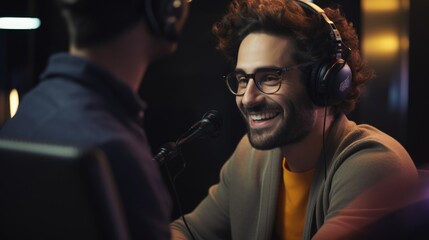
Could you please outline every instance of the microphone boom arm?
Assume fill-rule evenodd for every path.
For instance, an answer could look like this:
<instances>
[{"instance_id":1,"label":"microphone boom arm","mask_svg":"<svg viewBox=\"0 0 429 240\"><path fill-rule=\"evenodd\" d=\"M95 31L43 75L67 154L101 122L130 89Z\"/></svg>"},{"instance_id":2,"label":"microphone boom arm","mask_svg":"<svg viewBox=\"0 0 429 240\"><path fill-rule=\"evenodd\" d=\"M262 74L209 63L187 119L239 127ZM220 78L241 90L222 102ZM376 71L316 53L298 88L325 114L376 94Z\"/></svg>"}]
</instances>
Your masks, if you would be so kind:
<instances>
[{"instance_id":1,"label":"microphone boom arm","mask_svg":"<svg viewBox=\"0 0 429 240\"><path fill-rule=\"evenodd\" d=\"M213 137L218 134L219 130L223 123L221 115L215 110L211 110L206 113L200 121L191 126L187 132L178 138L176 142L168 142L162 146L157 154L153 159L159 163L163 164L167 161L176 157L182 145L191 141L198 138L203 138L209 136Z\"/></svg>"}]
</instances>

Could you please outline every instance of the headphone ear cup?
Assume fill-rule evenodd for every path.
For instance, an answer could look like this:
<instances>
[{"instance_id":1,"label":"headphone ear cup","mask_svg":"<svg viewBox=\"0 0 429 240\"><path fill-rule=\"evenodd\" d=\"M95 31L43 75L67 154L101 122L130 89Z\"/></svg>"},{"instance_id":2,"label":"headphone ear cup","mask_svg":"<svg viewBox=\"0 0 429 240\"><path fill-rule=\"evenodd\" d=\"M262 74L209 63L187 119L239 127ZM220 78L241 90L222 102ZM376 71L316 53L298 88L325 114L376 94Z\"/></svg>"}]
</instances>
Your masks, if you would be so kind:
<instances>
[{"instance_id":1,"label":"headphone ear cup","mask_svg":"<svg viewBox=\"0 0 429 240\"><path fill-rule=\"evenodd\" d=\"M148 23L149 27L154 34L162 36L168 39L173 41L177 41L180 33L181 27L187 15L188 6L187 5L186 0L146 0L146 19Z\"/></svg>"},{"instance_id":2,"label":"headphone ear cup","mask_svg":"<svg viewBox=\"0 0 429 240\"><path fill-rule=\"evenodd\" d=\"M345 99L351 86L352 80L352 73L350 68L344 59L337 59L333 62L328 64L321 64L313 69L311 76L310 83L310 96L315 104L319 106L331 106L337 104Z\"/></svg>"}]
</instances>

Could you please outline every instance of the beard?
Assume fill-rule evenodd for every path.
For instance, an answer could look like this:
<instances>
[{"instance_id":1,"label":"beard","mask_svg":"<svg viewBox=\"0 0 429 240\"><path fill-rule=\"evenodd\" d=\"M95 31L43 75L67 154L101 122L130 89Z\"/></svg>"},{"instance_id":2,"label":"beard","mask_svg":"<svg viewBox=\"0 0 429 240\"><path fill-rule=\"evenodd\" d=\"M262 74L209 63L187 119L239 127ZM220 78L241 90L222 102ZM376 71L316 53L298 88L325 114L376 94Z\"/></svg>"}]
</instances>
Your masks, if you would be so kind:
<instances>
[{"instance_id":1,"label":"beard","mask_svg":"<svg viewBox=\"0 0 429 240\"><path fill-rule=\"evenodd\" d=\"M315 121L315 118L313 105L309 102L301 105L296 105L293 101L289 101L282 113L284 117L280 123L263 129L252 129L247 119L247 112L252 111L263 111L267 109L280 109L281 107L273 104L269 105L265 104L257 106L247 110L243 109L241 111L246 123L248 131L247 133L251 144L254 148L262 150L267 150L298 142L310 133Z\"/></svg>"}]
</instances>

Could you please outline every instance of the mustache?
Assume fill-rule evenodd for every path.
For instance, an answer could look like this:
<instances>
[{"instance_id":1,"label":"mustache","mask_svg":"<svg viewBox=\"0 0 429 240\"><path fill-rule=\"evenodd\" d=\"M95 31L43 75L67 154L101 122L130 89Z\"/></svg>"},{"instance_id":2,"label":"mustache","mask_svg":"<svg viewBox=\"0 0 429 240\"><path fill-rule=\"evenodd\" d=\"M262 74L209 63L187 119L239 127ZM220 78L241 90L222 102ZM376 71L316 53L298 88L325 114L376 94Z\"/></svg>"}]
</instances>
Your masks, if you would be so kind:
<instances>
[{"instance_id":1,"label":"mustache","mask_svg":"<svg viewBox=\"0 0 429 240\"><path fill-rule=\"evenodd\" d=\"M278 105L272 104L261 103L261 104L254 105L250 107L242 107L242 112L245 114L270 110L279 110L280 108Z\"/></svg>"}]
</instances>

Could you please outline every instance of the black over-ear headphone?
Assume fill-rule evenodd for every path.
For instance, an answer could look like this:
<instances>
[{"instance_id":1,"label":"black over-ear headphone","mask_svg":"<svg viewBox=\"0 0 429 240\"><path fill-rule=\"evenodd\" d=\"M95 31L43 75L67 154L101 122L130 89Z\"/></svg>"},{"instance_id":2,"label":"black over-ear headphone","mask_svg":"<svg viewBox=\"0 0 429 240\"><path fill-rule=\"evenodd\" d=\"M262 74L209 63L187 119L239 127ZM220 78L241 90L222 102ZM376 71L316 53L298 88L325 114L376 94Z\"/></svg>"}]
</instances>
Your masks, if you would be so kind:
<instances>
[{"instance_id":1,"label":"black over-ear headphone","mask_svg":"<svg viewBox=\"0 0 429 240\"><path fill-rule=\"evenodd\" d=\"M135 7L136 12L130 14L141 14L145 19L152 33L166 38L173 41L177 41L183 24L186 18L190 0L135 0L131 2L120 3L120 0L108 1L113 7L116 4L129 4ZM94 0L57 0L58 4L65 8L86 12L97 7L101 2Z\"/></svg>"},{"instance_id":2,"label":"black over-ear headphone","mask_svg":"<svg viewBox=\"0 0 429 240\"><path fill-rule=\"evenodd\" d=\"M323 9L322 9L314 3L303 0L297 0L298 3L304 8L320 16L322 21L327 24L330 30L330 37L335 44L335 51L332 60L321 62L314 68L308 82L309 94L315 104L319 106L329 106L337 104L345 98L351 86L352 80L352 71L346 62L343 58L343 52L345 47L339 32L333 22L328 18Z\"/></svg>"},{"instance_id":3,"label":"black over-ear headphone","mask_svg":"<svg viewBox=\"0 0 429 240\"><path fill-rule=\"evenodd\" d=\"M181 28L180 23L181 25L186 17L187 5L190 0L145 0L146 19L149 27L153 33L167 38L168 39L173 41L177 41L180 33Z\"/></svg>"}]
</instances>

